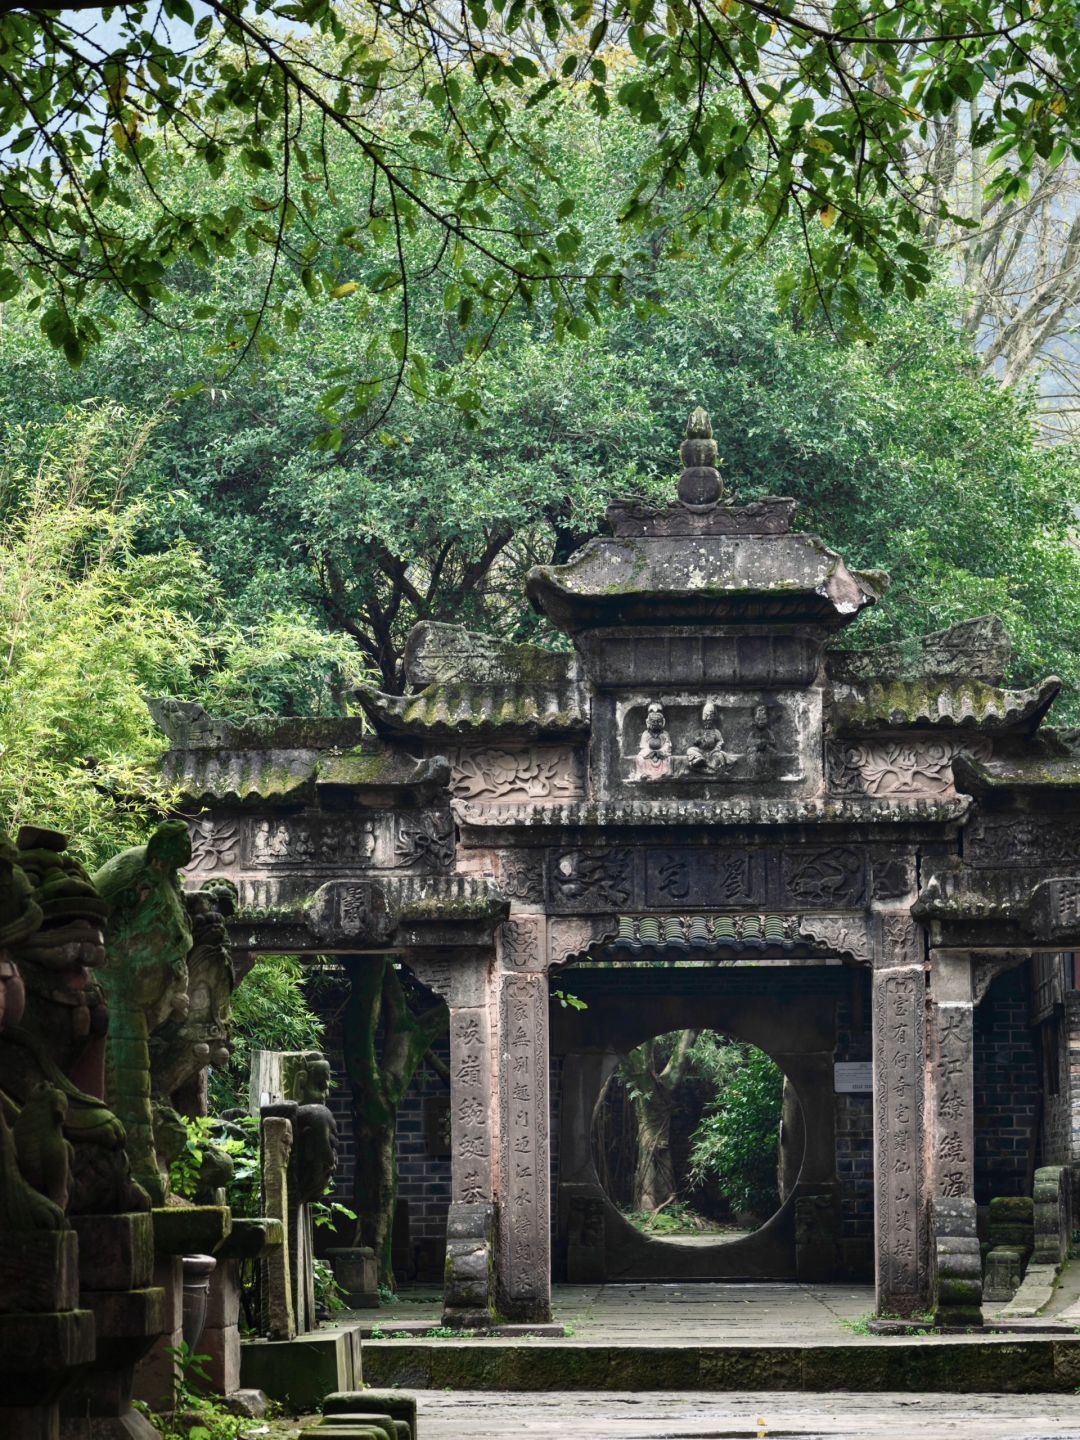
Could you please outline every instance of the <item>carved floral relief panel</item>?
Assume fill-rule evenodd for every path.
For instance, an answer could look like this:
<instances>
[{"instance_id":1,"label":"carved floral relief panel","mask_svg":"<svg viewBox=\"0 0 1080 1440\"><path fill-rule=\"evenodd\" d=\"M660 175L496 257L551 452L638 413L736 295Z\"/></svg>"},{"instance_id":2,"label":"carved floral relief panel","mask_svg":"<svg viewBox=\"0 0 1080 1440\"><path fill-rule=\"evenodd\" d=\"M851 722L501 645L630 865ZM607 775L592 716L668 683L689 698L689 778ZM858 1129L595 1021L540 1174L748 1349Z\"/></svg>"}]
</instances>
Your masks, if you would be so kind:
<instances>
[{"instance_id":1,"label":"carved floral relief panel","mask_svg":"<svg viewBox=\"0 0 1080 1440\"><path fill-rule=\"evenodd\" d=\"M192 849L192 860L182 873L202 880L220 876L224 877L238 865L240 853L240 831L238 822L226 816L216 817L201 817L188 823Z\"/></svg>"},{"instance_id":2,"label":"carved floral relief panel","mask_svg":"<svg viewBox=\"0 0 1080 1440\"><path fill-rule=\"evenodd\" d=\"M448 757L452 767L451 790L459 799L489 803L546 803L579 798L585 796L585 774L583 753L571 746L534 744L521 746L458 747L450 750Z\"/></svg>"},{"instance_id":3,"label":"carved floral relief panel","mask_svg":"<svg viewBox=\"0 0 1080 1440\"><path fill-rule=\"evenodd\" d=\"M832 742L827 747L828 784L833 794L877 797L955 796L952 762L959 752L981 760L989 759L993 743L984 736L958 740L927 736L916 736L904 739Z\"/></svg>"}]
</instances>

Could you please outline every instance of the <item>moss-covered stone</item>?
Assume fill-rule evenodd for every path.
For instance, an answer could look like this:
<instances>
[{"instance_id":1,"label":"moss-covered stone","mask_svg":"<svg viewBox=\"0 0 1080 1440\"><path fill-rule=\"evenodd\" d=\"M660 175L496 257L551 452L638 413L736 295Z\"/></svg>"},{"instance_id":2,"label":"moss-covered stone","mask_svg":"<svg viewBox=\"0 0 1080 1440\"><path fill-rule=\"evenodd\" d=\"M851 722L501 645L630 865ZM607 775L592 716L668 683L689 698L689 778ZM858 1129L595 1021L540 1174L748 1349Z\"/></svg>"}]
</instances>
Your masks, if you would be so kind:
<instances>
[{"instance_id":1,"label":"moss-covered stone","mask_svg":"<svg viewBox=\"0 0 1080 1440\"><path fill-rule=\"evenodd\" d=\"M213 1254L229 1235L232 1228L231 1210L226 1206L173 1206L156 1208L152 1212L155 1249L159 1254L173 1256L193 1254Z\"/></svg>"}]
</instances>

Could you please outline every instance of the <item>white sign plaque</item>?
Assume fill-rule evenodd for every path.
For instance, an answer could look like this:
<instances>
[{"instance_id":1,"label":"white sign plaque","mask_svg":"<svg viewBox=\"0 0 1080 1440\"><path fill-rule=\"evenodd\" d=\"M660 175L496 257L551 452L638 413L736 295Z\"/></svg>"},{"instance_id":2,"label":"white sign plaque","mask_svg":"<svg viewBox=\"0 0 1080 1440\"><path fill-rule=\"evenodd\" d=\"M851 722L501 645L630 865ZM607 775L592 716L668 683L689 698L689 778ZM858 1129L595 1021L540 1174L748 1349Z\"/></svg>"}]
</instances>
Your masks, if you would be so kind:
<instances>
[{"instance_id":1,"label":"white sign plaque","mask_svg":"<svg viewBox=\"0 0 1080 1440\"><path fill-rule=\"evenodd\" d=\"M834 1066L834 1091L839 1094L871 1094L873 1088L872 1069L872 1061L836 1062Z\"/></svg>"}]
</instances>

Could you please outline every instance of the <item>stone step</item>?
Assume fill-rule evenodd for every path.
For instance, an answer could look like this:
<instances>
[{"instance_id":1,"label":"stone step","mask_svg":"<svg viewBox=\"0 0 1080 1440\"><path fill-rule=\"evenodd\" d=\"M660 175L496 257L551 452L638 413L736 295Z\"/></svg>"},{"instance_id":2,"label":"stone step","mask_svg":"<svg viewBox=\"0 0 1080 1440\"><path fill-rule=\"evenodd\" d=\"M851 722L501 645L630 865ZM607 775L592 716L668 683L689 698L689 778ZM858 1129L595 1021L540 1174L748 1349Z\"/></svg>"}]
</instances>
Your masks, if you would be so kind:
<instances>
[{"instance_id":1,"label":"stone step","mask_svg":"<svg viewBox=\"0 0 1080 1440\"><path fill-rule=\"evenodd\" d=\"M845 1392L1068 1393L1080 1387L1080 1338L959 1335L902 1339L882 1338L823 1344L606 1344L594 1342L404 1341L367 1341L363 1350L365 1381L373 1386L418 1389L529 1391L770 1391Z\"/></svg>"}]
</instances>

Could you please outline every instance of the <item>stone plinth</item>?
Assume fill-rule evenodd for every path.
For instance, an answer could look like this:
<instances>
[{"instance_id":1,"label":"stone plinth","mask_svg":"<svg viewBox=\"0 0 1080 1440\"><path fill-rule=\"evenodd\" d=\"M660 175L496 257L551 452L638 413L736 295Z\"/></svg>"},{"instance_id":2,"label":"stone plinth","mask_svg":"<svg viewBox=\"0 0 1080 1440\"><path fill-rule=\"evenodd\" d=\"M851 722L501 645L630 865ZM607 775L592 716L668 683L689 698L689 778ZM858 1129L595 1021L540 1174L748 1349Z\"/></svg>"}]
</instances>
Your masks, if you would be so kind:
<instances>
[{"instance_id":1,"label":"stone plinth","mask_svg":"<svg viewBox=\"0 0 1080 1440\"><path fill-rule=\"evenodd\" d=\"M74 1440L83 1440L87 1419L92 1440L129 1440L158 1434L132 1406L132 1389L135 1366L167 1328L164 1290L152 1284L154 1265L153 1229L150 1213L107 1216L75 1216L72 1222L80 1236L81 1303L93 1314L96 1333L96 1354L88 1374L63 1398L64 1433Z\"/></svg>"},{"instance_id":2,"label":"stone plinth","mask_svg":"<svg viewBox=\"0 0 1080 1440\"><path fill-rule=\"evenodd\" d=\"M319 1330L284 1341L256 1339L243 1341L241 1347L241 1374L244 1387L261 1389L266 1395L303 1413L318 1409L325 1397L335 1391L354 1389L362 1380L359 1327L324 1327Z\"/></svg>"}]
</instances>

